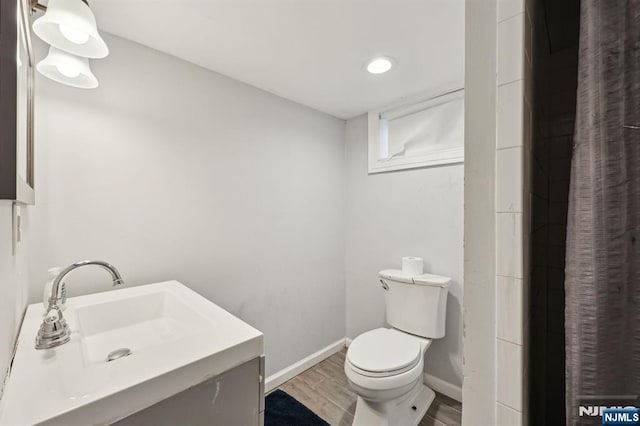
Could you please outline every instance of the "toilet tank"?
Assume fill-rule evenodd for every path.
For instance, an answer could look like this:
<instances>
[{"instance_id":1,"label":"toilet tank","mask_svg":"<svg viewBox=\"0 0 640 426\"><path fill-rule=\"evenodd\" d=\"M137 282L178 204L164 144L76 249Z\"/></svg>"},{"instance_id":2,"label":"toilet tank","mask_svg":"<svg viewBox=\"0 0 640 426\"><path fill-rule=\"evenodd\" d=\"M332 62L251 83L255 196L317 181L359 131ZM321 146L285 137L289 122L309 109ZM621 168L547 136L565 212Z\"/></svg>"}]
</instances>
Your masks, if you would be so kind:
<instances>
[{"instance_id":1,"label":"toilet tank","mask_svg":"<svg viewBox=\"0 0 640 426\"><path fill-rule=\"evenodd\" d=\"M408 275L399 270L384 270L379 273L380 280L385 291L386 311L387 323L392 327L416 335L429 338L441 338L445 335L446 301L451 278L429 274L423 274L414 276Z\"/></svg>"}]
</instances>

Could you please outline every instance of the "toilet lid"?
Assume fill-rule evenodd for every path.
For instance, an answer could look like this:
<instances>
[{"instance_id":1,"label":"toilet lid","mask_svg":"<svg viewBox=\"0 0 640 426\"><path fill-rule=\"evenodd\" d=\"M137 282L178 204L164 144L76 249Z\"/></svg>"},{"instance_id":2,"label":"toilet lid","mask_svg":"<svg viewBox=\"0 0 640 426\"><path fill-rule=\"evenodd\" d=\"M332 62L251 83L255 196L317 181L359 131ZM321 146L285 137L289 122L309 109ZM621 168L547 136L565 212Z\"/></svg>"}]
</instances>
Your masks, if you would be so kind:
<instances>
[{"instance_id":1,"label":"toilet lid","mask_svg":"<svg viewBox=\"0 0 640 426\"><path fill-rule=\"evenodd\" d=\"M371 372L390 372L398 370L403 370L414 366L419 360L421 353L421 346L418 340L399 331L382 328L364 333L353 340L348 349L347 354L347 358L350 363L359 369Z\"/></svg>"}]
</instances>

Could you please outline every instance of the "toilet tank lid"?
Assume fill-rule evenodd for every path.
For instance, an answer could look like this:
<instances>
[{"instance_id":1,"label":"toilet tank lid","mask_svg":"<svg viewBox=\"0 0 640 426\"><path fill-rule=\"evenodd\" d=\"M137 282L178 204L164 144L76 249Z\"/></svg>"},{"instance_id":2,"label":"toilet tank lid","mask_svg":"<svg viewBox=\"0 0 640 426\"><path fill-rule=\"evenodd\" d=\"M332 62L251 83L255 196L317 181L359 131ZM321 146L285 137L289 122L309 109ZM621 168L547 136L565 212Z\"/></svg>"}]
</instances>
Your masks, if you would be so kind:
<instances>
[{"instance_id":1,"label":"toilet tank lid","mask_svg":"<svg viewBox=\"0 0 640 426\"><path fill-rule=\"evenodd\" d=\"M398 282L421 285L448 288L451 282L451 278L432 274L411 275L406 273L401 270L389 269L379 271L379 277Z\"/></svg>"}]
</instances>

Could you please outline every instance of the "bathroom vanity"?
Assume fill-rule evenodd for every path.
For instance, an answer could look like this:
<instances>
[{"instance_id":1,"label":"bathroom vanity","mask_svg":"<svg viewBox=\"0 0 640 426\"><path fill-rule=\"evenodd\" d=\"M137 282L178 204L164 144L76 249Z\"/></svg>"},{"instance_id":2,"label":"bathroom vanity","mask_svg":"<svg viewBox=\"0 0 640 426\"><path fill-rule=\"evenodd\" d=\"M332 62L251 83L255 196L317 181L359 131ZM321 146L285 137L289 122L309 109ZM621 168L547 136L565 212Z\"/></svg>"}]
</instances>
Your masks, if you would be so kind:
<instances>
[{"instance_id":1,"label":"bathroom vanity","mask_svg":"<svg viewBox=\"0 0 640 426\"><path fill-rule=\"evenodd\" d=\"M263 375L264 367L264 357L255 359L213 378L157 403L114 423L118 426L163 425L169 426L185 424L187 418L189 425L253 425L261 424L264 413L264 389L260 379ZM260 386L255 385L260 382Z\"/></svg>"},{"instance_id":2,"label":"bathroom vanity","mask_svg":"<svg viewBox=\"0 0 640 426\"><path fill-rule=\"evenodd\" d=\"M262 422L264 406L264 351L263 334L175 280L160 283L111 291L68 299L64 315L71 331L71 341L51 349L37 350L33 344L44 313L42 304L33 304L28 307L18 340L11 373L7 382L0 409L0 424L93 425L115 424L120 425L181 425L186 417L190 424L258 425Z\"/></svg>"}]
</instances>

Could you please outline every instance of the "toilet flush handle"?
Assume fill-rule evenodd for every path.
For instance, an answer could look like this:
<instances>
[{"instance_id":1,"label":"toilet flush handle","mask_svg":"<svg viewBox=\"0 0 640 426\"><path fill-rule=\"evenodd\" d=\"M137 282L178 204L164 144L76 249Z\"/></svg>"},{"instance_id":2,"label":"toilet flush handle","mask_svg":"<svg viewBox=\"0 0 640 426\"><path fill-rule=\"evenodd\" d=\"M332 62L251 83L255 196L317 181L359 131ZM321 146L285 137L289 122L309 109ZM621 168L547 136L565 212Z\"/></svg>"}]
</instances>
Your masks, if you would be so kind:
<instances>
[{"instance_id":1,"label":"toilet flush handle","mask_svg":"<svg viewBox=\"0 0 640 426\"><path fill-rule=\"evenodd\" d=\"M390 290L389 289L388 284L382 279L380 279L380 283L382 284L382 288L386 291Z\"/></svg>"}]
</instances>

